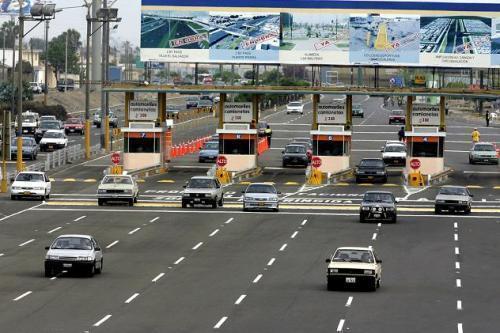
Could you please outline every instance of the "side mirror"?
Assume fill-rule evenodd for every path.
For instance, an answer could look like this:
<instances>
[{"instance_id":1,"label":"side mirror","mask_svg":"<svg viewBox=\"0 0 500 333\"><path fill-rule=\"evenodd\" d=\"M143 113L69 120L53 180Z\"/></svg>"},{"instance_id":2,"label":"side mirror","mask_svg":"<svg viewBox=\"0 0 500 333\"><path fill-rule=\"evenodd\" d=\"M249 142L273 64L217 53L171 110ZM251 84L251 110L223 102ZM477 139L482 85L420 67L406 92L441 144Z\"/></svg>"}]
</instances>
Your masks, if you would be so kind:
<instances>
[{"instance_id":1,"label":"side mirror","mask_svg":"<svg viewBox=\"0 0 500 333\"><path fill-rule=\"evenodd\" d=\"M286 153L284 152L286 151L281 151L282 154Z\"/></svg>"},{"instance_id":2,"label":"side mirror","mask_svg":"<svg viewBox=\"0 0 500 333\"><path fill-rule=\"evenodd\" d=\"M96 247L95 250L96 251L101 251L101 248L100 247Z\"/></svg>"},{"instance_id":3,"label":"side mirror","mask_svg":"<svg viewBox=\"0 0 500 333\"><path fill-rule=\"evenodd\" d=\"M49 250L51 248L49 246L45 246L45 250Z\"/></svg>"},{"instance_id":4,"label":"side mirror","mask_svg":"<svg viewBox=\"0 0 500 333\"><path fill-rule=\"evenodd\" d=\"M472 194L470 194L470 197L474 197L474 195Z\"/></svg>"},{"instance_id":5,"label":"side mirror","mask_svg":"<svg viewBox=\"0 0 500 333\"><path fill-rule=\"evenodd\" d=\"M379 259L375 261L378 263L382 263L382 261L383 260Z\"/></svg>"},{"instance_id":6,"label":"side mirror","mask_svg":"<svg viewBox=\"0 0 500 333\"><path fill-rule=\"evenodd\" d=\"M278 191L277 194L280 195L283 193L280 191Z\"/></svg>"},{"instance_id":7,"label":"side mirror","mask_svg":"<svg viewBox=\"0 0 500 333\"><path fill-rule=\"evenodd\" d=\"M240 192L243 194L246 192L243 190Z\"/></svg>"},{"instance_id":8,"label":"side mirror","mask_svg":"<svg viewBox=\"0 0 500 333\"><path fill-rule=\"evenodd\" d=\"M380 152L383 152L384 150L384 148L382 148L381 147Z\"/></svg>"},{"instance_id":9,"label":"side mirror","mask_svg":"<svg viewBox=\"0 0 500 333\"><path fill-rule=\"evenodd\" d=\"M330 263L331 261L330 257L329 259L328 257L325 261L326 263Z\"/></svg>"},{"instance_id":10,"label":"side mirror","mask_svg":"<svg viewBox=\"0 0 500 333\"><path fill-rule=\"evenodd\" d=\"M184 185L181 187L186 188L187 188L187 185Z\"/></svg>"},{"instance_id":11,"label":"side mirror","mask_svg":"<svg viewBox=\"0 0 500 333\"><path fill-rule=\"evenodd\" d=\"M10 180L11 183L14 182L14 177L11 177Z\"/></svg>"}]
</instances>

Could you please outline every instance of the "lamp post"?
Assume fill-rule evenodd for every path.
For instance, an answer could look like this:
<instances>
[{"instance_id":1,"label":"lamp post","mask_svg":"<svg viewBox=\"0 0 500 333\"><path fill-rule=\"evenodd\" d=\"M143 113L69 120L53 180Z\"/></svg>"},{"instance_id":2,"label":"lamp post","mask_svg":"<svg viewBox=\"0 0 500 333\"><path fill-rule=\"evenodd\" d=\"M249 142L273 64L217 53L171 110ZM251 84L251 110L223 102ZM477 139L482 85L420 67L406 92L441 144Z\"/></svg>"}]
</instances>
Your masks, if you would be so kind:
<instances>
[{"instance_id":1,"label":"lamp post","mask_svg":"<svg viewBox=\"0 0 500 333\"><path fill-rule=\"evenodd\" d=\"M44 105L47 106L48 102L48 88L49 90L48 83L48 42L49 24L49 20L45 20L45 51L44 72Z\"/></svg>"}]
</instances>

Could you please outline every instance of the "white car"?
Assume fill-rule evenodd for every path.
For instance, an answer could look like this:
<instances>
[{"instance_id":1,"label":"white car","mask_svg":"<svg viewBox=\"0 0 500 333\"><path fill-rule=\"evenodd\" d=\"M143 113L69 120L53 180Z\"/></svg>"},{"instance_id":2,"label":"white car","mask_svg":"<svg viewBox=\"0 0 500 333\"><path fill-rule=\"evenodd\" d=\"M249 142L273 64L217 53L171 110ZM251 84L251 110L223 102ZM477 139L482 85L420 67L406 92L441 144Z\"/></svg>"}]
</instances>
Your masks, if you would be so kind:
<instances>
[{"instance_id":1,"label":"white car","mask_svg":"<svg viewBox=\"0 0 500 333\"><path fill-rule=\"evenodd\" d=\"M291 102L287 105L286 110L287 114L296 113L300 113L302 116L304 113L304 104L301 102L297 101L295 102Z\"/></svg>"},{"instance_id":2,"label":"white car","mask_svg":"<svg viewBox=\"0 0 500 333\"><path fill-rule=\"evenodd\" d=\"M40 83L36 82L30 82L30 86L33 93L40 94L43 92L43 89Z\"/></svg>"},{"instance_id":3,"label":"white car","mask_svg":"<svg viewBox=\"0 0 500 333\"><path fill-rule=\"evenodd\" d=\"M103 268L103 255L102 250L95 238L89 235L68 234L70 235L62 235L56 238L53 243L45 248L47 251L44 262L45 274L46 277L56 276L64 271L82 271L90 276L101 273Z\"/></svg>"},{"instance_id":4,"label":"white car","mask_svg":"<svg viewBox=\"0 0 500 333\"><path fill-rule=\"evenodd\" d=\"M269 209L278 212L279 210L279 195L281 192L277 191L273 184L263 183L254 183L247 186L246 191L242 191L243 195L243 211L247 211L251 209Z\"/></svg>"},{"instance_id":5,"label":"white car","mask_svg":"<svg viewBox=\"0 0 500 333\"><path fill-rule=\"evenodd\" d=\"M406 164L407 151L404 143L398 141L394 143L389 141L381 150L382 154L382 158L387 166L405 166Z\"/></svg>"},{"instance_id":6,"label":"white car","mask_svg":"<svg viewBox=\"0 0 500 333\"><path fill-rule=\"evenodd\" d=\"M66 148L68 144L68 139L63 130L47 130L44 134L39 144L40 146L40 151L49 151Z\"/></svg>"},{"instance_id":7,"label":"white car","mask_svg":"<svg viewBox=\"0 0 500 333\"><path fill-rule=\"evenodd\" d=\"M45 172L27 171L25 172L20 172L16 177L13 182L11 186L11 199L15 200L22 197L38 197L42 200L49 199L50 195L51 187L51 183Z\"/></svg>"},{"instance_id":8,"label":"white car","mask_svg":"<svg viewBox=\"0 0 500 333\"><path fill-rule=\"evenodd\" d=\"M333 290L341 286L358 286L365 287L371 291L376 291L380 286L382 271L381 261L377 256L374 250L370 247L339 247L330 258L326 259L326 263L328 263L327 272L327 290Z\"/></svg>"},{"instance_id":9,"label":"white car","mask_svg":"<svg viewBox=\"0 0 500 333\"><path fill-rule=\"evenodd\" d=\"M133 206L137 202L139 194L139 191L137 183L133 177L129 175L106 175L101 182L98 187L97 194L98 201L98 205L101 206L108 202L127 202L129 206Z\"/></svg>"}]
</instances>

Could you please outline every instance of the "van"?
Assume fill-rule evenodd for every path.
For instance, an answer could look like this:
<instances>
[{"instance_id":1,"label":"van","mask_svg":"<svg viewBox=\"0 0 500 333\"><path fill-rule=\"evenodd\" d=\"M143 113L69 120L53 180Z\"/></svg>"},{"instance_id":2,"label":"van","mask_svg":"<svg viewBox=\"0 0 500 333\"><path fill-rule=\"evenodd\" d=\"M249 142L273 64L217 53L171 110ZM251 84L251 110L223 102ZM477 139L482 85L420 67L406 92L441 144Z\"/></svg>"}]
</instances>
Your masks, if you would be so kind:
<instances>
[{"instance_id":1,"label":"van","mask_svg":"<svg viewBox=\"0 0 500 333\"><path fill-rule=\"evenodd\" d=\"M67 82L63 79L57 81L57 90L61 92L63 92L67 90L74 90L74 80L72 79L67 79Z\"/></svg>"}]
</instances>

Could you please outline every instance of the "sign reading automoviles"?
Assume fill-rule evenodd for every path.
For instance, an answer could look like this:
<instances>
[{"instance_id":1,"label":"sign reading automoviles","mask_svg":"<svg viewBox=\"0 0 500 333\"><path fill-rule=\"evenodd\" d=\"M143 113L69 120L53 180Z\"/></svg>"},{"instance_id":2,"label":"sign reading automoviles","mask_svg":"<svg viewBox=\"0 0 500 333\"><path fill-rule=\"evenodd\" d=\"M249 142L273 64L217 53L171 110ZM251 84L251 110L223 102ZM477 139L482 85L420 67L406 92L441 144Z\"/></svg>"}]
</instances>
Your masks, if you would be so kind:
<instances>
[{"instance_id":1,"label":"sign reading automoviles","mask_svg":"<svg viewBox=\"0 0 500 333\"><path fill-rule=\"evenodd\" d=\"M229 102L224 104L224 123L251 123L252 119L253 112L252 107L252 103L248 102Z\"/></svg>"},{"instance_id":2,"label":"sign reading automoviles","mask_svg":"<svg viewBox=\"0 0 500 333\"><path fill-rule=\"evenodd\" d=\"M440 126L440 112L439 105L419 104L413 104L412 115L412 125L429 126Z\"/></svg>"},{"instance_id":3,"label":"sign reading automoviles","mask_svg":"<svg viewBox=\"0 0 500 333\"><path fill-rule=\"evenodd\" d=\"M344 102L333 102L331 103L319 103L317 111L317 124L346 124L346 110Z\"/></svg>"},{"instance_id":4,"label":"sign reading automoviles","mask_svg":"<svg viewBox=\"0 0 500 333\"><path fill-rule=\"evenodd\" d=\"M136 120L155 121L158 117L158 102L153 100L132 100L129 104L129 120Z\"/></svg>"}]
</instances>

